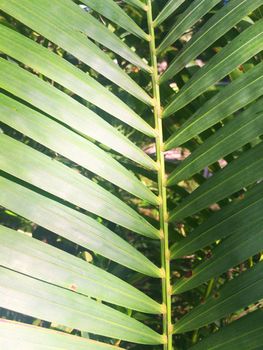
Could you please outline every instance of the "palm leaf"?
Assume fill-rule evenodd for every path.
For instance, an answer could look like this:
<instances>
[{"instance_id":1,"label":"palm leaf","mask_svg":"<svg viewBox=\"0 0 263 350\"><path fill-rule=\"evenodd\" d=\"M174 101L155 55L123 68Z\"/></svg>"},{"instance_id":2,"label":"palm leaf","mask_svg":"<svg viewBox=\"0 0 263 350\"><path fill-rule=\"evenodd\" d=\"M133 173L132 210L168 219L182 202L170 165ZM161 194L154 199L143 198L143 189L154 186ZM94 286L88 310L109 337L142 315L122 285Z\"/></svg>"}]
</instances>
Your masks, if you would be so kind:
<instances>
[{"instance_id":1,"label":"palm leaf","mask_svg":"<svg viewBox=\"0 0 263 350\"><path fill-rule=\"evenodd\" d=\"M63 237L73 241L78 244L131 268L154 277L161 277L161 272L157 267L117 235L95 220L54 200L48 198L29 189L3 177L0 178L1 196L1 203L10 210L17 213L22 216Z\"/></svg>"},{"instance_id":2,"label":"palm leaf","mask_svg":"<svg viewBox=\"0 0 263 350\"><path fill-rule=\"evenodd\" d=\"M248 231L250 227L250 220L256 225L258 221L261 222L262 218L261 213L263 208L262 205L262 184L259 184L245 194L244 199L230 204L213 215L184 239L175 243L171 248L171 258L178 258L192 253L220 239L225 238L233 234L242 234ZM250 218L249 222L247 218Z\"/></svg>"},{"instance_id":3,"label":"palm leaf","mask_svg":"<svg viewBox=\"0 0 263 350\"><path fill-rule=\"evenodd\" d=\"M239 158L232 162L225 168L220 171L214 176L212 177L193 192L174 210L170 214L170 221L180 220L201 210L218 201L219 201L256 181L261 179L263 168L262 155L263 157L263 144L261 143L245 153Z\"/></svg>"},{"instance_id":4,"label":"palm leaf","mask_svg":"<svg viewBox=\"0 0 263 350\"><path fill-rule=\"evenodd\" d=\"M163 51L172 44L186 32L190 28L199 20L213 8L221 0L195 0L190 5L178 18L175 22L175 24L163 40L157 50L158 54Z\"/></svg>"},{"instance_id":5,"label":"palm leaf","mask_svg":"<svg viewBox=\"0 0 263 350\"><path fill-rule=\"evenodd\" d=\"M238 310L253 303L262 298L262 263L258 263L253 269L247 271L221 288L216 295L211 295L204 304L197 307L191 312L180 320L175 327L174 332L180 332L198 328L204 325L208 324L221 318L225 315Z\"/></svg>"},{"instance_id":6,"label":"palm leaf","mask_svg":"<svg viewBox=\"0 0 263 350\"><path fill-rule=\"evenodd\" d=\"M234 69L254 56L263 49L263 20L260 20L254 25L245 30L225 47L206 64L199 72L194 75L193 79L186 83L177 95L175 100L165 108L170 112L167 113L175 112L183 107L201 94L209 87L232 72Z\"/></svg>"},{"instance_id":7,"label":"palm leaf","mask_svg":"<svg viewBox=\"0 0 263 350\"><path fill-rule=\"evenodd\" d=\"M201 145L179 166L170 175L168 181L168 185L178 182L184 179L188 179L194 174L200 171L206 167L234 151L239 149L244 145L252 141L263 133L263 126L262 119L263 115L262 104L262 100L260 100L249 107L228 123L216 133L207 139L206 142Z\"/></svg>"},{"instance_id":8,"label":"palm leaf","mask_svg":"<svg viewBox=\"0 0 263 350\"><path fill-rule=\"evenodd\" d=\"M105 54L91 41L87 39L85 34L78 28L72 28L71 24L73 20L71 18L74 14L69 16L69 26L63 21L64 17L62 12L60 12L61 18L58 17L60 11L52 12L49 11L49 3L44 4L43 2L24 0L18 3L15 1L7 1L1 0L1 7L4 11L38 32L43 35L51 41L60 46L94 69L137 97L144 102L151 104L151 98L128 76ZM79 18L76 15L75 21L79 22ZM93 60L88 59L90 56L94 57Z\"/></svg>"},{"instance_id":9,"label":"palm leaf","mask_svg":"<svg viewBox=\"0 0 263 350\"><path fill-rule=\"evenodd\" d=\"M137 36L146 40L149 40L149 36L144 32L142 30L120 7L113 1L112 0L108 1L106 8L105 5L101 2L99 2L95 0L84 0L83 3L84 3L90 8L91 8L105 17L117 24L125 29L129 32ZM134 1L134 4L138 4L139 8L141 8L142 3L139 1Z\"/></svg>"},{"instance_id":10,"label":"palm leaf","mask_svg":"<svg viewBox=\"0 0 263 350\"><path fill-rule=\"evenodd\" d=\"M16 59L35 70L41 73L65 87L81 97L94 104L98 107L130 125L137 121L148 128L150 127L133 111L119 99L105 88L96 82L96 80L92 78L54 53L47 50L33 41L2 25L0 26L1 46L1 51Z\"/></svg>"},{"instance_id":11,"label":"palm leaf","mask_svg":"<svg viewBox=\"0 0 263 350\"><path fill-rule=\"evenodd\" d=\"M163 343L164 339L163 337L138 321L128 316L105 305L100 304L93 300L80 294L66 290L13 271L1 267L1 300L0 305L7 308L14 309L22 313L28 314L34 317L43 319L61 324L63 323L71 328L75 328L115 338L120 338L135 342L147 344L158 344ZM89 317L86 316L88 312Z\"/></svg>"},{"instance_id":12,"label":"palm leaf","mask_svg":"<svg viewBox=\"0 0 263 350\"><path fill-rule=\"evenodd\" d=\"M193 59L195 58L208 47L212 44L240 21L246 15L257 8L262 4L262 0L256 0L252 2L248 0L234 0L224 7L214 15L188 43L179 55L179 56L174 59L169 68L162 76L161 81L163 82L171 78L183 68L187 64Z\"/></svg>"},{"instance_id":13,"label":"palm leaf","mask_svg":"<svg viewBox=\"0 0 263 350\"><path fill-rule=\"evenodd\" d=\"M0 0L1 17L0 32L0 99L1 143L0 214L4 219L0 229L0 304L3 314L20 322L0 319L0 343L4 348L51 349L111 349L147 346L152 349L201 349L260 348L262 341L262 314L252 304L262 300L262 210L263 142L262 103L263 83L261 0L232 0L228 2L197 0L142 1L136 0L114 1L83 0L79 2L69 0ZM55 236L55 242L37 239L36 226ZM42 324L47 321L49 330L24 323ZM66 245L77 247L72 255L67 252ZM91 255L89 262L82 259L83 253ZM222 159L226 166L221 170L218 164ZM193 345L188 336L194 330ZM59 329L71 334L54 331L56 324ZM20 231L34 231L29 236ZM168 161L176 155L176 163Z\"/></svg>"},{"instance_id":14,"label":"palm leaf","mask_svg":"<svg viewBox=\"0 0 263 350\"><path fill-rule=\"evenodd\" d=\"M132 309L138 309L139 311L151 313L160 313L162 307L151 299L133 287L110 274L92 265L87 263L53 247L3 226L0 226L1 255L0 264L20 273L26 274L38 279L61 287L65 289L74 290L84 295L107 301L111 303ZM39 266L43 266L43 270L39 270ZM114 287L118 285L118 288Z\"/></svg>"},{"instance_id":15,"label":"palm leaf","mask_svg":"<svg viewBox=\"0 0 263 350\"><path fill-rule=\"evenodd\" d=\"M195 346L190 349L196 350L205 348L214 349L231 350L234 346L238 346L239 349L244 350L250 347L256 349L261 346L262 342L262 324L263 320L262 315L262 311L258 310L241 319L237 321L232 323L218 332L209 337Z\"/></svg>"},{"instance_id":16,"label":"palm leaf","mask_svg":"<svg viewBox=\"0 0 263 350\"><path fill-rule=\"evenodd\" d=\"M263 64L261 63L254 68L241 76L223 89L200 108L191 118L187 120L183 126L166 141L166 149L178 146L205 130L242 108L262 95L262 92Z\"/></svg>"}]
</instances>

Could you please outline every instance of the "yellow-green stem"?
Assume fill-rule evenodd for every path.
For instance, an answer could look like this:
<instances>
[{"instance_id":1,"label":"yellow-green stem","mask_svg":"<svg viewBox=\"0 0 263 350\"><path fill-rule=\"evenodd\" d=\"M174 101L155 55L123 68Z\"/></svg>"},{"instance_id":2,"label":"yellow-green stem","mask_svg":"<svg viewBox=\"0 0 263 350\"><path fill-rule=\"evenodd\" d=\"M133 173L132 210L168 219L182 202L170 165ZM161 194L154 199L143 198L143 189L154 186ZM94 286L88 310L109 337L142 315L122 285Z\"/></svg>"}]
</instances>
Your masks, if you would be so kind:
<instances>
[{"instance_id":1,"label":"yellow-green stem","mask_svg":"<svg viewBox=\"0 0 263 350\"><path fill-rule=\"evenodd\" d=\"M165 161L164 154L163 132L162 117L162 112L160 98L159 80L157 63L154 28L153 24L151 0L148 0L147 16L150 39L150 45L151 61L153 70L152 75L153 94L154 102L154 112L155 128L157 133L156 140L156 148L157 162L159 166L158 175L158 186L160 201L159 211L161 239L161 256L162 268L164 272L164 276L162 279L162 292L163 302L165 305L165 311L163 315L163 331L167 338L167 342L164 346L164 350L172 350L172 334L171 311L171 296L170 273L170 254L169 247L168 224L167 202L166 187Z\"/></svg>"}]
</instances>

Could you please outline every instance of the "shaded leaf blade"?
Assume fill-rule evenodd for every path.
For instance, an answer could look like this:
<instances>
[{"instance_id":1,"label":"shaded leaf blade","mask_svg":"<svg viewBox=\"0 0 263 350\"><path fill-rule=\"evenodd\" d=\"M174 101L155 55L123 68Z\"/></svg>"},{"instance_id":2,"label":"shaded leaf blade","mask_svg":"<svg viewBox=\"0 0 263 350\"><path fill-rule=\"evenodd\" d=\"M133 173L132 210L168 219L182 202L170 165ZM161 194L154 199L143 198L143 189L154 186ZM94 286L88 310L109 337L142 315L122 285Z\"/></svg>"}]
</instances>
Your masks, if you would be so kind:
<instances>
[{"instance_id":1,"label":"shaded leaf blade","mask_svg":"<svg viewBox=\"0 0 263 350\"><path fill-rule=\"evenodd\" d=\"M165 142L165 147L167 150L180 145L186 142L223 119L254 101L263 94L263 61L246 73L243 74L209 100L189 119Z\"/></svg>"},{"instance_id":2,"label":"shaded leaf blade","mask_svg":"<svg viewBox=\"0 0 263 350\"><path fill-rule=\"evenodd\" d=\"M221 170L190 194L179 206L170 213L170 221L181 220L187 217L232 194L244 187L251 184L256 181L261 179L263 172L263 142L260 143L252 149L244 153L237 159L230 163L228 166Z\"/></svg>"},{"instance_id":3,"label":"shaded leaf blade","mask_svg":"<svg viewBox=\"0 0 263 350\"><path fill-rule=\"evenodd\" d=\"M263 275L262 262L251 269L248 270L222 287L219 291L216 297L214 295L210 296L204 304L198 306L177 322L174 331L176 333L180 333L199 328L223 317L231 313L239 310L261 299L263 295Z\"/></svg>"}]
</instances>

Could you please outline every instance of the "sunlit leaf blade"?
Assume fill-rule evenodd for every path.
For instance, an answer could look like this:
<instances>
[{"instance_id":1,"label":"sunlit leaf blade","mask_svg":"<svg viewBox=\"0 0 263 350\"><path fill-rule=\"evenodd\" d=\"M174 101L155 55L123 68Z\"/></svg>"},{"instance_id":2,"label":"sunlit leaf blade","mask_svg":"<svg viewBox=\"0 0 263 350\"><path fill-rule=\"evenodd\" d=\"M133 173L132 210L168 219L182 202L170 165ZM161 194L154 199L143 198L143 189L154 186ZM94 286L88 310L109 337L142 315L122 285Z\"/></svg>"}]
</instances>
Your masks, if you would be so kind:
<instances>
[{"instance_id":1,"label":"sunlit leaf blade","mask_svg":"<svg viewBox=\"0 0 263 350\"><path fill-rule=\"evenodd\" d=\"M82 0L82 3L86 4L88 7L94 10L115 23L127 30L129 32L139 37L144 39L149 40L149 36L130 18L113 0L107 0L107 7L103 2L95 0Z\"/></svg>"},{"instance_id":2,"label":"sunlit leaf blade","mask_svg":"<svg viewBox=\"0 0 263 350\"><path fill-rule=\"evenodd\" d=\"M160 269L129 244L97 221L58 202L48 198L14 182L4 177L0 177L0 202L2 206L35 223L75 243L132 269L153 277L161 277Z\"/></svg>"},{"instance_id":3,"label":"sunlit leaf blade","mask_svg":"<svg viewBox=\"0 0 263 350\"><path fill-rule=\"evenodd\" d=\"M263 310L259 310L249 313L248 315L234 322L232 322L215 333L206 338L194 346L189 349L192 350L201 350L205 349L214 350L232 350L236 348L240 350L255 349L259 346L259 349L263 342Z\"/></svg>"},{"instance_id":4,"label":"sunlit leaf blade","mask_svg":"<svg viewBox=\"0 0 263 350\"><path fill-rule=\"evenodd\" d=\"M232 0L220 10L208 21L205 24L193 37L185 46L184 48L172 62L169 67L164 73L161 79L162 82L166 81L174 76L186 66L191 60L195 58L218 39L227 32L248 14L263 4L263 0Z\"/></svg>"},{"instance_id":5,"label":"sunlit leaf blade","mask_svg":"<svg viewBox=\"0 0 263 350\"><path fill-rule=\"evenodd\" d=\"M76 130L81 134L92 138L113 149L127 157L137 161L141 164L154 169L156 166L153 160L113 127L93 112L82 105L75 100L58 89L38 78L34 75L18 67L14 64L0 58L0 86L6 90L29 103L63 123Z\"/></svg>"},{"instance_id":6,"label":"sunlit leaf blade","mask_svg":"<svg viewBox=\"0 0 263 350\"><path fill-rule=\"evenodd\" d=\"M25 235L21 233L0 225L0 265L13 270L52 284L71 290L75 291L81 294L128 308L149 313L161 313L161 306L156 302L138 290L111 274L97 267L47 244Z\"/></svg>"},{"instance_id":7,"label":"sunlit leaf blade","mask_svg":"<svg viewBox=\"0 0 263 350\"><path fill-rule=\"evenodd\" d=\"M254 267L248 270L229 282L213 295L210 296L204 304L201 304L195 308L185 316L180 319L174 326L174 332L177 333L187 332L199 328L217 320L231 313L239 310L259 300L263 297L263 263L261 262Z\"/></svg>"},{"instance_id":8,"label":"sunlit leaf blade","mask_svg":"<svg viewBox=\"0 0 263 350\"><path fill-rule=\"evenodd\" d=\"M29 277L1 267L0 272L1 284L0 288L1 294L0 306L6 308L22 313L27 314L33 317L56 323L80 330L138 343L149 344L158 344L163 343L163 337L143 324L132 318L101 303L79 294Z\"/></svg>"},{"instance_id":9,"label":"sunlit leaf blade","mask_svg":"<svg viewBox=\"0 0 263 350\"><path fill-rule=\"evenodd\" d=\"M67 350L108 350L113 350L122 349L122 348L80 337L70 335L65 333L47 329L42 327L38 327L30 325L24 323L20 323L4 319L0 319L0 342L5 350L19 349L34 350L56 350L60 349Z\"/></svg>"},{"instance_id":10,"label":"sunlit leaf blade","mask_svg":"<svg viewBox=\"0 0 263 350\"><path fill-rule=\"evenodd\" d=\"M262 214L263 210L263 183L256 185L252 190L245 193L244 198L241 199L223 208L214 214L185 238L175 243L171 248L171 258L173 259L188 255L218 240L233 234L240 235L245 231L249 232L252 223L258 226L263 223L263 218Z\"/></svg>"},{"instance_id":11,"label":"sunlit leaf blade","mask_svg":"<svg viewBox=\"0 0 263 350\"><path fill-rule=\"evenodd\" d=\"M159 25L166 20L169 16L173 14L177 9L185 0L170 0L164 7L158 15L156 19L154 21L154 26L158 26Z\"/></svg>"},{"instance_id":12,"label":"sunlit leaf blade","mask_svg":"<svg viewBox=\"0 0 263 350\"><path fill-rule=\"evenodd\" d=\"M260 20L243 32L227 45L193 76L183 87L175 97L173 101L166 107L166 112L168 115L176 112L185 106L205 91L212 85L229 74L237 67L248 60L259 52L263 50L263 19Z\"/></svg>"},{"instance_id":13,"label":"sunlit leaf blade","mask_svg":"<svg viewBox=\"0 0 263 350\"><path fill-rule=\"evenodd\" d=\"M58 55L13 30L10 29L0 24L0 51L30 67L70 90L81 97L94 104L103 110L132 126L136 126L137 122L148 129L146 123L132 110L123 102L87 74L78 69Z\"/></svg>"},{"instance_id":14,"label":"sunlit leaf blade","mask_svg":"<svg viewBox=\"0 0 263 350\"><path fill-rule=\"evenodd\" d=\"M45 191L95 214L125 227L140 234L153 238L159 238L159 231L152 226L133 209L109 192L97 184L70 168L22 143L15 140L4 134L0 135L2 152L0 156L0 168L4 171Z\"/></svg>"},{"instance_id":15,"label":"sunlit leaf blade","mask_svg":"<svg viewBox=\"0 0 263 350\"><path fill-rule=\"evenodd\" d=\"M153 132L152 129L145 121L129 108L123 107L123 103L107 90L103 88L86 74L74 67L58 56L50 52L39 45L17 33L8 29L3 26L0 26L1 50L2 51L36 70L69 89L80 96L95 104L127 124L144 133L148 134Z\"/></svg>"},{"instance_id":16,"label":"sunlit leaf blade","mask_svg":"<svg viewBox=\"0 0 263 350\"><path fill-rule=\"evenodd\" d=\"M71 27L70 22L69 25L59 7L56 12L49 11L49 6L43 6L43 2L27 0L1 0L1 10L12 16L56 44L70 53L83 62L109 79L140 100L148 104L152 104L152 99L115 63L101 50L93 42L88 39L85 34L77 29Z\"/></svg>"},{"instance_id":17,"label":"sunlit leaf blade","mask_svg":"<svg viewBox=\"0 0 263 350\"><path fill-rule=\"evenodd\" d=\"M74 2L70 2L67 0L55 0L51 3L47 0L43 0L43 9L45 10L47 15L51 12L52 13L56 13L57 9L67 18L67 25L71 27L73 30L77 30L85 34L92 39L110 49L137 66L142 68L147 71L151 71L149 66L130 48L117 36L103 24L87 12L82 9L74 4ZM61 19L61 14L59 14L57 19ZM108 9L108 2L107 7Z\"/></svg>"},{"instance_id":18,"label":"sunlit leaf blade","mask_svg":"<svg viewBox=\"0 0 263 350\"><path fill-rule=\"evenodd\" d=\"M187 217L196 213L201 210L218 201L225 198L246 186L251 184L256 181L261 179L263 174L263 141L261 143L244 153L237 159L232 162L226 167L222 169L200 186L187 197L183 201L179 206L170 213L170 221L179 221Z\"/></svg>"},{"instance_id":19,"label":"sunlit leaf blade","mask_svg":"<svg viewBox=\"0 0 263 350\"><path fill-rule=\"evenodd\" d=\"M192 26L200 19L212 9L215 5L222 0L196 0L191 3L183 13L179 16L175 22L175 24L163 40L157 49L157 53L160 53L175 42L178 39Z\"/></svg>"},{"instance_id":20,"label":"sunlit leaf blade","mask_svg":"<svg viewBox=\"0 0 263 350\"><path fill-rule=\"evenodd\" d=\"M241 76L226 87L224 88L206 103L189 119L167 140L165 146L167 150L180 145L186 142L197 135L238 110L242 108L259 97L263 94L263 62L262 62Z\"/></svg>"},{"instance_id":21,"label":"sunlit leaf blade","mask_svg":"<svg viewBox=\"0 0 263 350\"><path fill-rule=\"evenodd\" d=\"M215 162L234 151L263 134L263 109L262 105L263 101L260 100L252 104L252 105L229 122L209 138L175 169L168 178L167 185L172 185L185 179L189 179L192 175L200 171L209 165Z\"/></svg>"},{"instance_id":22,"label":"sunlit leaf blade","mask_svg":"<svg viewBox=\"0 0 263 350\"><path fill-rule=\"evenodd\" d=\"M129 171L121 165L107 153L96 146L91 142L82 137L49 118L0 93L0 121L29 137L50 149L64 156L78 164L133 194L152 203L157 204L159 199Z\"/></svg>"},{"instance_id":23,"label":"sunlit leaf blade","mask_svg":"<svg viewBox=\"0 0 263 350\"><path fill-rule=\"evenodd\" d=\"M225 272L232 267L241 263L250 257L260 252L263 248L263 231L262 218L254 220L252 225L243 228L243 230L238 230L233 234L228 237L218 246L212 251L212 257L208 260L203 262L196 268L192 271L192 277L179 280L173 287L173 292L177 294L194 288L198 286L212 278L216 277Z\"/></svg>"},{"instance_id":24,"label":"sunlit leaf blade","mask_svg":"<svg viewBox=\"0 0 263 350\"><path fill-rule=\"evenodd\" d=\"M124 0L124 2L133 6L140 9L146 10L146 5L144 4L143 3L141 0Z\"/></svg>"}]
</instances>

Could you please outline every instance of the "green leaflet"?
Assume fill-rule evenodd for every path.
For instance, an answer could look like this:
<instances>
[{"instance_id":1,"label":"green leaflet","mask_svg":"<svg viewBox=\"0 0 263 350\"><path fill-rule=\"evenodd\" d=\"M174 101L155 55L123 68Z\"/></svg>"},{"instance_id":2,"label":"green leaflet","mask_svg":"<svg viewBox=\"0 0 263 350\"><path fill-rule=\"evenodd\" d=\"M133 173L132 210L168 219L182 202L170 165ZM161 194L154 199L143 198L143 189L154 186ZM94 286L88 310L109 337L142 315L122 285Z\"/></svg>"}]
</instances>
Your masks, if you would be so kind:
<instances>
[{"instance_id":1,"label":"green leaflet","mask_svg":"<svg viewBox=\"0 0 263 350\"><path fill-rule=\"evenodd\" d=\"M103 225L91 218L56 201L42 195L3 177L0 177L0 202L2 206L10 210L59 235L75 243L132 269L153 277L162 277L161 270L130 245Z\"/></svg>"},{"instance_id":2,"label":"green leaflet","mask_svg":"<svg viewBox=\"0 0 263 350\"><path fill-rule=\"evenodd\" d=\"M14 31L0 24L0 50L6 54L14 58L60 84L90 102L134 128L147 133L151 130L151 127L140 117L109 91L86 74L69 63L61 57L48 50L42 46Z\"/></svg>"},{"instance_id":3,"label":"green leaflet","mask_svg":"<svg viewBox=\"0 0 263 350\"><path fill-rule=\"evenodd\" d=\"M258 53L263 50L263 19L257 22L239 35L227 45L216 55L187 82L175 97L175 99L164 109L167 116L181 109L205 91L212 85L229 74L238 66L247 61Z\"/></svg>"},{"instance_id":4,"label":"green leaflet","mask_svg":"<svg viewBox=\"0 0 263 350\"><path fill-rule=\"evenodd\" d=\"M77 68L56 54L24 36L0 24L0 50L9 56L14 58L60 84L86 100L94 104L103 110L130 125L141 130L149 130L148 124L123 102L87 74Z\"/></svg>"},{"instance_id":5,"label":"green leaflet","mask_svg":"<svg viewBox=\"0 0 263 350\"><path fill-rule=\"evenodd\" d=\"M102 304L82 295L29 277L1 267L1 284L0 288L1 294L0 306L41 319L58 323L73 328L92 333L144 344L159 344L163 343L163 337L138 321L114 309Z\"/></svg>"},{"instance_id":6,"label":"green leaflet","mask_svg":"<svg viewBox=\"0 0 263 350\"><path fill-rule=\"evenodd\" d=\"M152 104L152 99L116 64L101 50L91 41L86 38L86 34L78 29L71 27L71 21L67 22L59 5L54 12L48 11L51 4L47 2L48 6L44 6L44 2L36 0L1 0L1 10L16 18L20 21L70 53L83 62L109 79L140 100L148 104Z\"/></svg>"},{"instance_id":7,"label":"green leaflet","mask_svg":"<svg viewBox=\"0 0 263 350\"><path fill-rule=\"evenodd\" d=\"M67 25L70 25L72 29L77 30L85 34L92 39L103 45L135 65L140 67L146 71L150 72L151 70L149 66L133 51L117 36L98 20L75 4L66 0L55 0L51 3L46 0L44 0L43 5L44 5L43 9L47 10L47 16L50 12L55 14L58 8L67 19Z\"/></svg>"},{"instance_id":8,"label":"green leaflet","mask_svg":"<svg viewBox=\"0 0 263 350\"><path fill-rule=\"evenodd\" d=\"M139 163L151 168L156 167L155 163L144 152L140 150L130 141L113 127L93 112L69 96L58 89L38 78L34 75L20 68L16 65L0 58L0 86L4 89L29 103L63 123L76 130L82 135L85 135L98 141L126 156L139 162Z\"/></svg>"},{"instance_id":9,"label":"green leaflet","mask_svg":"<svg viewBox=\"0 0 263 350\"><path fill-rule=\"evenodd\" d=\"M83 3L94 10L110 20L115 23L127 30L129 32L135 35L148 41L149 39L149 35L144 32L120 7L112 0L107 0L107 6L102 2L101 1L93 0L82 0Z\"/></svg>"},{"instance_id":10,"label":"green leaflet","mask_svg":"<svg viewBox=\"0 0 263 350\"><path fill-rule=\"evenodd\" d=\"M0 342L4 349L15 349L38 350L56 350L60 349L67 350L107 350L113 350L124 349L122 348L113 346L92 340L70 335L65 333L46 329L47 328L33 326L28 324L11 321L4 319L0 319Z\"/></svg>"},{"instance_id":11,"label":"green leaflet","mask_svg":"<svg viewBox=\"0 0 263 350\"><path fill-rule=\"evenodd\" d=\"M232 162L226 167L218 172L195 190L187 197L182 202L177 208L171 211L169 221L179 221L191 215L192 215L214 203L234 193L244 187L253 183L261 178L263 173L263 141L261 143L244 153L237 159Z\"/></svg>"},{"instance_id":12,"label":"green leaflet","mask_svg":"<svg viewBox=\"0 0 263 350\"><path fill-rule=\"evenodd\" d=\"M225 240L212 251L212 256L208 261L204 261L193 270L191 278L180 279L173 287L173 293L181 293L194 288L198 286L212 278L216 277L225 272L232 267L236 266L252 256L260 252L263 248L263 234L262 217L254 220L252 225L248 226L242 230L238 230L225 239ZM263 195L262 191L261 195Z\"/></svg>"},{"instance_id":13,"label":"green leaflet","mask_svg":"<svg viewBox=\"0 0 263 350\"><path fill-rule=\"evenodd\" d=\"M205 24L193 37L185 46L184 48L172 62L161 78L162 82L166 81L173 77L187 65L191 60L195 58L240 21L249 13L263 4L263 0L232 0L220 10L209 20ZM168 116L173 112L168 111L164 114Z\"/></svg>"},{"instance_id":14,"label":"green leaflet","mask_svg":"<svg viewBox=\"0 0 263 350\"><path fill-rule=\"evenodd\" d=\"M210 137L200 146L171 173L168 178L167 185L170 186L183 180L188 179L193 175L203 169L207 166L217 161L223 157L238 149L247 143L254 140L257 137L263 134L263 114L262 99L254 103L243 112L230 121Z\"/></svg>"},{"instance_id":15,"label":"green leaflet","mask_svg":"<svg viewBox=\"0 0 263 350\"><path fill-rule=\"evenodd\" d=\"M263 62L262 62L256 66L224 88L206 103L188 120L166 141L165 146L167 150L180 145L186 142L231 114L242 108L259 97L263 94Z\"/></svg>"},{"instance_id":16,"label":"green leaflet","mask_svg":"<svg viewBox=\"0 0 263 350\"><path fill-rule=\"evenodd\" d=\"M131 230L152 238L159 238L159 232L137 213L126 204L106 190L87 178L70 168L22 143L3 134L0 135L1 143L0 168L4 171L24 181L58 197L106 219L121 225Z\"/></svg>"},{"instance_id":17,"label":"green leaflet","mask_svg":"<svg viewBox=\"0 0 263 350\"><path fill-rule=\"evenodd\" d=\"M107 153L96 146L91 142L75 133L49 118L33 110L0 93L0 121L8 125L50 149L64 156L85 168L104 178L129 192L154 204L158 203L157 197L130 172L114 159Z\"/></svg>"},{"instance_id":18,"label":"green leaflet","mask_svg":"<svg viewBox=\"0 0 263 350\"><path fill-rule=\"evenodd\" d=\"M174 13L177 9L185 0L170 0L158 15L156 19L154 21L154 26L158 26L164 22L168 17Z\"/></svg>"},{"instance_id":19,"label":"green leaflet","mask_svg":"<svg viewBox=\"0 0 263 350\"><path fill-rule=\"evenodd\" d=\"M178 333L187 332L199 328L241 309L259 300L263 297L263 263L261 262L254 267L248 270L229 282L218 291L215 295L211 295L204 304L199 305L186 315L179 320L174 327L174 333Z\"/></svg>"},{"instance_id":20,"label":"green leaflet","mask_svg":"<svg viewBox=\"0 0 263 350\"><path fill-rule=\"evenodd\" d=\"M24 274L63 288L76 291L81 294L128 308L149 313L161 313L161 306L153 300L141 292L115 276L93 265L49 245L10 229L0 225L0 265Z\"/></svg>"},{"instance_id":21,"label":"green leaflet","mask_svg":"<svg viewBox=\"0 0 263 350\"><path fill-rule=\"evenodd\" d=\"M175 243L171 248L171 258L173 259L188 255L218 240L233 234L239 235L245 231L248 232L252 223L258 226L263 220L262 211L263 213L263 183L256 185L252 190L245 193L244 198L225 207L214 214L185 238Z\"/></svg>"},{"instance_id":22,"label":"green leaflet","mask_svg":"<svg viewBox=\"0 0 263 350\"><path fill-rule=\"evenodd\" d=\"M194 0L187 8L178 18L175 22L175 24L163 40L157 49L158 54L165 50L165 49L171 45L181 36L192 26L201 18L211 10L215 5L222 0Z\"/></svg>"},{"instance_id":23,"label":"green leaflet","mask_svg":"<svg viewBox=\"0 0 263 350\"><path fill-rule=\"evenodd\" d=\"M258 310L248 314L248 315L234 322L231 322L228 326L224 327L215 333L206 338L202 341L189 349L192 350L201 350L205 349L214 350L232 350L236 348L240 350L255 349L259 346L259 350L262 345L263 341L263 310Z\"/></svg>"}]
</instances>

